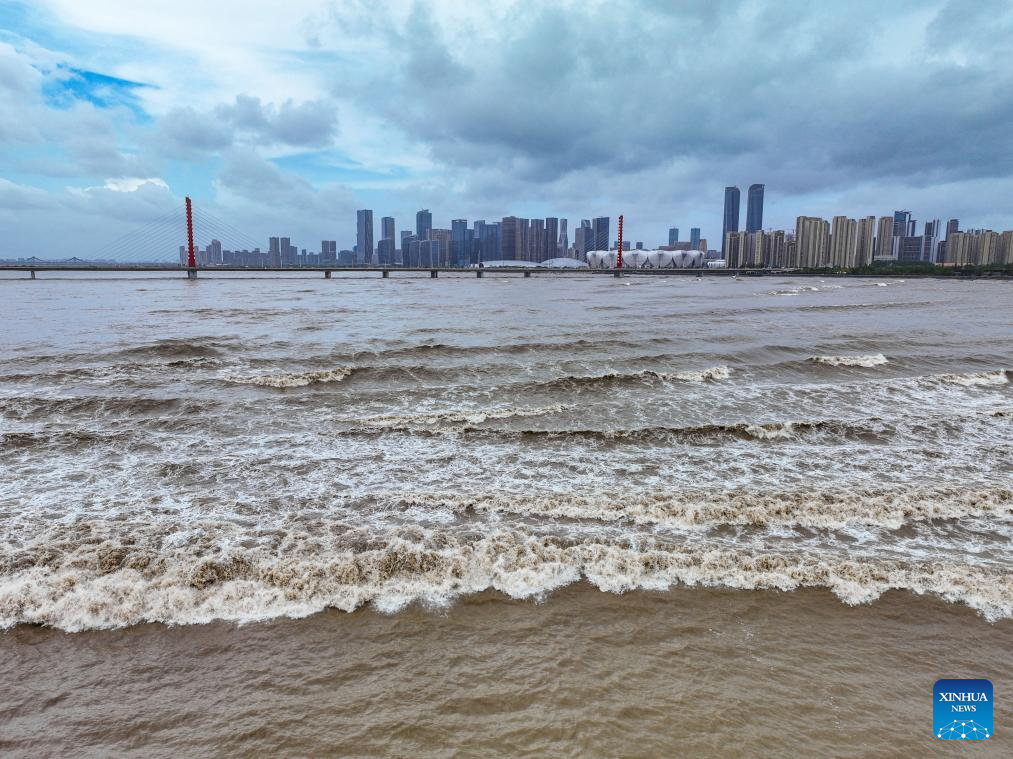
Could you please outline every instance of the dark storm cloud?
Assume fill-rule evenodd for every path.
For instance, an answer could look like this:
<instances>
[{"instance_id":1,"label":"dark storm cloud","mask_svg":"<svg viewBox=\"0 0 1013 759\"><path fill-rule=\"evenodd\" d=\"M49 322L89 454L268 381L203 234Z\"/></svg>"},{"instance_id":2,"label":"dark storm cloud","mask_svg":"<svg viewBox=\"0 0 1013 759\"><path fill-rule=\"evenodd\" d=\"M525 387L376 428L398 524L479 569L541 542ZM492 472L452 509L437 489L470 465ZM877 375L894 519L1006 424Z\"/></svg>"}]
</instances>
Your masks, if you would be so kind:
<instances>
[{"instance_id":1,"label":"dark storm cloud","mask_svg":"<svg viewBox=\"0 0 1013 759\"><path fill-rule=\"evenodd\" d=\"M674 3L645 0L635 4L514 5L478 43L449 33L456 24L449 16L438 20L418 3L402 27L386 33L388 47L376 60L382 70L368 86L345 90L364 107L381 113L451 168L509 172L511 180L541 184L593 166L604 172L625 173L702 163L725 177L740 165L755 166L784 192L803 193L896 177L943 180L1005 175L1013 169L1013 148L1008 127L1013 111L1013 64L1005 47L1012 10L1009 3L909 3L851 2L844 4L725 2Z\"/></svg>"}]
</instances>

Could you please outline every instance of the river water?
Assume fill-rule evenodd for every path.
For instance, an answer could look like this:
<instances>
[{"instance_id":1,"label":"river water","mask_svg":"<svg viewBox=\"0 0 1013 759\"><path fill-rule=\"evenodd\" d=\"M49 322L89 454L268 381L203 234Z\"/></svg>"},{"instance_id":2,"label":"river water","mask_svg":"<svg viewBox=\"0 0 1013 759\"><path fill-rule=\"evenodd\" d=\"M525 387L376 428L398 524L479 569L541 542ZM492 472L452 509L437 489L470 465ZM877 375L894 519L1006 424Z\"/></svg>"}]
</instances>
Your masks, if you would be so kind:
<instances>
[{"instance_id":1,"label":"river water","mask_svg":"<svg viewBox=\"0 0 1013 759\"><path fill-rule=\"evenodd\" d=\"M0 282L0 635L5 686L0 689L0 749L26 753L99 752L490 753L642 755L782 753L865 755L907 746L932 754L931 685L939 677L989 677L1007 695L1013 670L1013 290L1008 282L913 279L542 276L528 279L488 272L485 277L205 278L56 276ZM873 688L896 724L872 725L860 706ZM996 747L1009 701L996 704Z\"/></svg>"}]
</instances>

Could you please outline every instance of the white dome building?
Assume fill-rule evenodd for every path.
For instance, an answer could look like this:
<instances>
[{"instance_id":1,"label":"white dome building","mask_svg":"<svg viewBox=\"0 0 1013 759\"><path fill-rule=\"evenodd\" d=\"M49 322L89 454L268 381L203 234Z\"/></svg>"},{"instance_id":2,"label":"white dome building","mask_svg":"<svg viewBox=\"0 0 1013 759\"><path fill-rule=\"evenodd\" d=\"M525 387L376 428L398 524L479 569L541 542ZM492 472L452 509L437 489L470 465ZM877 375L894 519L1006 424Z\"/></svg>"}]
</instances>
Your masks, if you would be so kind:
<instances>
[{"instance_id":1,"label":"white dome building","mask_svg":"<svg viewBox=\"0 0 1013 759\"><path fill-rule=\"evenodd\" d=\"M624 252L623 259L623 268L702 268L704 264L704 254L700 251L633 250L632 250ZM587 256L587 263L590 268L615 268L617 256L615 251L588 251Z\"/></svg>"}]
</instances>

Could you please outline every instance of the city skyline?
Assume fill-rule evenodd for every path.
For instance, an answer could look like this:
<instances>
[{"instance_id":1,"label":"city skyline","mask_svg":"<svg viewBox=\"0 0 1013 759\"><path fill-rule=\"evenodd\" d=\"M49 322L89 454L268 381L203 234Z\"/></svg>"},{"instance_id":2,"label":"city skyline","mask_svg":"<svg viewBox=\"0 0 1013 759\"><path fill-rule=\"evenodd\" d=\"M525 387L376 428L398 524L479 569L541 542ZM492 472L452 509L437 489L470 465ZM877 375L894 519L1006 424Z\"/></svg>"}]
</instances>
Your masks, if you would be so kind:
<instances>
[{"instance_id":1,"label":"city skyline","mask_svg":"<svg viewBox=\"0 0 1013 759\"><path fill-rule=\"evenodd\" d=\"M0 217L9 243L26 254L58 255L69 238L86 251L96 249L130 224L145 224L179 207L183 195L262 240L283 227L300 240L355 236L355 209L372 208L402 220L426 204L438 219L554 216L571 220L570 243L582 217L625 214L631 239L665 241L670 226L700 226L704 237L718 242L722 228L713 200L725 185L740 187L748 216L748 187L759 180L775 190L765 198L763 228L790 229L799 212L831 219L843 209L919 208L922 218L962 218L969 227L1013 227L1010 116L1013 111L1013 66L1000 43L1013 22L1009 3L932 1L892 6L858 1L845 8L730 1L717 10L708 4L637 4L629 14L604 5L550 2L535 6L497 0L479 6L387 0L369 4L297 0L251 17L180 0L167 31L164 13L99 1L84 7L64 0L12 1L0 6L0 84L6 106L0 114ZM611 60L598 47L566 43L581 30L607 29L625 55ZM769 46L771 34L799 44ZM994 33L983 39L976 31L986 21Z\"/></svg>"},{"instance_id":2,"label":"city skyline","mask_svg":"<svg viewBox=\"0 0 1013 759\"><path fill-rule=\"evenodd\" d=\"M679 227L669 227L667 244L623 239L623 251L699 251L701 265L746 268L852 269L877 265L931 264L946 265L1013 265L1013 230L961 229L959 219L948 219L944 230L940 219L924 220L920 234L911 210L895 210L889 215L856 217L838 214L830 220L817 216L798 215L793 229L756 228L762 221L765 184L755 183L749 187L746 229L738 230L739 188L726 186L723 209L726 232L719 249L711 248L696 226L691 228L690 241L681 241ZM319 252L293 245L289 237L271 236L266 252L258 247L230 250L214 238L203 249L198 242L196 250L198 265L293 266L467 267L487 262L510 261L541 263L562 257L591 263L591 254L617 250L618 240L609 241L611 217L581 219L573 245L568 245L567 218L551 217L531 219L510 215L497 221L454 218L449 228L433 227L433 213L427 208L415 212L415 228L398 231L395 217L381 217L381 238L374 247L374 209L357 209L356 245L340 249L336 240L322 240ZM181 266L187 262L187 248L181 245L178 252ZM649 259L631 259L633 266L644 265Z\"/></svg>"}]
</instances>

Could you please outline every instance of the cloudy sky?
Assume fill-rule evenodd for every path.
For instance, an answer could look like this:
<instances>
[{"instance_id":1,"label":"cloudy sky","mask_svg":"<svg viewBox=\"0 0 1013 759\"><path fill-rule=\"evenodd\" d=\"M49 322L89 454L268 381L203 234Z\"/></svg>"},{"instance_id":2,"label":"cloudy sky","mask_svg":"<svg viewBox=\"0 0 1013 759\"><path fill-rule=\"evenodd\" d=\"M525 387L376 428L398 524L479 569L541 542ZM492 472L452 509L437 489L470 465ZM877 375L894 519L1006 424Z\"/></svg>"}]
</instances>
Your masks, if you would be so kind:
<instances>
[{"instance_id":1,"label":"cloudy sky","mask_svg":"<svg viewBox=\"0 0 1013 759\"><path fill-rule=\"evenodd\" d=\"M795 215L879 215L907 207L917 219L959 217L963 227L1013 228L1013 3L1009 0L849 0L845 3L742 0L515 1L507 0L286 0L135 0L0 0L0 227L16 255L59 256L96 251L117 235L180 208L183 195L258 240L280 233L313 250L324 237L352 247L357 207L396 217L398 230L413 226L415 210L428 206L438 227L454 218L495 219L508 215L580 217L626 214L628 237L651 245L666 241L668 226L698 227L717 245L724 185L767 184L766 227L793 227Z\"/></svg>"}]
</instances>

